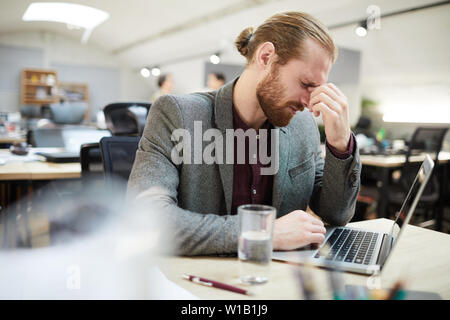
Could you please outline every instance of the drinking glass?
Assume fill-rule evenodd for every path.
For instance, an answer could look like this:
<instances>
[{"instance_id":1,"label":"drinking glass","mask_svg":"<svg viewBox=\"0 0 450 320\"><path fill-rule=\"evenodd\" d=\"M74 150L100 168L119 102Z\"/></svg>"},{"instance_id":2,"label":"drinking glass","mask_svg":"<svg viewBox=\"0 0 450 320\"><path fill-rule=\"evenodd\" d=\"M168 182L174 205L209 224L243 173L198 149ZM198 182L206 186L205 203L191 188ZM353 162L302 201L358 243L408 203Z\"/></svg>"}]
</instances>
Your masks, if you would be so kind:
<instances>
[{"instance_id":1,"label":"drinking glass","mask_svg":"<svg viewBox=\"0 0 450 320\"><path fill-rule=\"evenodd\" d=\"M267 282L269 278L270 266L272 255L272 249L273 227L276 214L276 209L270 206L264 205L242 205L238 207L239 225L239 241L238 245L239 271L240 279L243 283L250 284L262 284Z\"/></svg>"}]
</instances>

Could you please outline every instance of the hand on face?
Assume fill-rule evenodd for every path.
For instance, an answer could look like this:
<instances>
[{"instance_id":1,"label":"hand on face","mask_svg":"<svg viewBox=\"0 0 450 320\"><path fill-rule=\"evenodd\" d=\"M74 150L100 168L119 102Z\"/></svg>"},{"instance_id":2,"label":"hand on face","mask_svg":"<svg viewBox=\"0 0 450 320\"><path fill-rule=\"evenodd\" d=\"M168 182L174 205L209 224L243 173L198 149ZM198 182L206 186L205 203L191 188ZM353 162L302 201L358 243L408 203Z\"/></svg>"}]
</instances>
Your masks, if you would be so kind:
<instances>
[{"instance_id":1,"label":"hand on face","mask_svg":"<svg viewBox=\"0 0 450 320\"><path fill-rule=\"evenodd\" d=\"M338 150L343 152L347 151L349 140L350 142L350 130L348 104L347 98L333 83L328 83L317 87L313 90L311 94L308 108L316 117L322 114L326 137L329 144Z\"/></svg>"},{"instance_id":2,"label":"hand on face","mask_svg":"<svg viewBox=\"0 0 450 320\"><path fill-rule=\"evenodd\" d=\"M326 230L322 221L301 210L296 210L275 220L273 237L273 248L276 250L292 250L311 244L311 243L320 244L325 240L325 236Z\"/></svg>"}]
</instances>

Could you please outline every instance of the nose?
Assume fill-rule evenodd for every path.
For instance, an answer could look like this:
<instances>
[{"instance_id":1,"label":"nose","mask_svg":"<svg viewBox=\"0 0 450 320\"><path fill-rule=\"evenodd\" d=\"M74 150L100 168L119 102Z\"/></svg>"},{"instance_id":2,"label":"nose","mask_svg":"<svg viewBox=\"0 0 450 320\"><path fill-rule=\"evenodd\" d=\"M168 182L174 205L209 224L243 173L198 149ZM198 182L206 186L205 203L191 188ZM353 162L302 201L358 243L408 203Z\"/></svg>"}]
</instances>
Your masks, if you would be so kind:
<instances>
[{"instance_id":1,"label":"nose","mask_svg":"<svg viewBox=\"0 0 450 320\"><path fill-rule=\"evenodd\" d=\"M309 105L310 97L311 94L314 89L312 88L308 88L302 92L301 99L300 98L301 103L305 106L307 106Z\"/></svg>"}]
</instances>

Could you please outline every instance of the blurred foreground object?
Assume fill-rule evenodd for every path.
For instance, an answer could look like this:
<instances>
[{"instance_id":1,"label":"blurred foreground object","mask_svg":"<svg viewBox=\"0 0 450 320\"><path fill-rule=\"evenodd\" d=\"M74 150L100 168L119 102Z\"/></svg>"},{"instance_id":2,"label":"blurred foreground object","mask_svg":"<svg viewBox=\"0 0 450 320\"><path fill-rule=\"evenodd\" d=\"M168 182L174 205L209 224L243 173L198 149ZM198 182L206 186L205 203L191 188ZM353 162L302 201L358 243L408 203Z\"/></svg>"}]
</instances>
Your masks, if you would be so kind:
<instances>
[{"instance_id":1,"label":"blurred foreground object","mask_svg":"<svg viewBox=\"0 0 450 320\"><path fill-rule=\"evenodd\" d=\"M122 195L117 195L111 190L96 190L87 186L79 194L64 197L53 189L47 189L41 192L36 208L45 212L49 221L50 246L39 248L21 248L19 239L9 239L22 236L17 223L19 215L27 215L27 222L32 221L33 210L22 211L26 208L26 203L17 203L15 208L8 211L7 228L8 234L0 252L0 299L172 299L181 299L186 297L185 292L174 289L172 284L164 277L156 266L158 253L164 249L158 242L159 235L165 228L159 223L154 211L147 203L145 209L137 205L127 206ZM27 227L30 231L26 236L31 237L35 232L31 223ZM117 185L127 181L115 181Z\"/></svg>"}]
</instances>

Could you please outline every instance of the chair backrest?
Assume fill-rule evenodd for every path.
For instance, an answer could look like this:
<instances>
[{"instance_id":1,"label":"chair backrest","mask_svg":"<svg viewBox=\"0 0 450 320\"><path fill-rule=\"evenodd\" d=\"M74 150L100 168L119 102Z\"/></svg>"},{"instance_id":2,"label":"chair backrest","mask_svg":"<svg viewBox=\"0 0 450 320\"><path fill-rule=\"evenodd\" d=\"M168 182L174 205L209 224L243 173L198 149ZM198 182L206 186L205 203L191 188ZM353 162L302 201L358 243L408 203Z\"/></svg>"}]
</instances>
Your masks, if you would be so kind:
<instances>
[{"instance_id":1,"label":"chair backrest","mask_svg":"<svg viewBox=\"0 0 450 320\"><path fill-rule=\"evenodd\" d=\"M409 151L413 151L418 150L424 152L433 153L434 158L435 163L437 159L436 158L441 150L443 141L446 134L448 128L444 127L430 128L432 127L418 127L415 131L410 142Z\"/></svg>"},{"instance_id":2,"label":"chair backrest","mask_svg":"<svg viewBox=\"0 0 450 320\"><path fill-rule=\"evenodd\" d=\"M140 138L138 137L112 136L114 137L105 137L100 140L100 149L102 157L106 181L107 183L112 182L115 178L120 179L124 182L128 180L135 158Z\"/></svg>"},{"instance_id":3,"label":"chair backrest","mask_svg":"<svg viewBox=\"0 0 450 320\"><path fill-rule=\"evenodd\" d=\"M89 186L100 181L103 183L104 181L104 172L102 160L99 143L89 143L81 145L80 152L81 178L83 186Z\"/></svg>"},{"instance_id":4,"label":"chair backrest","mask_svg":"<svg viewBox=\"0 0 450 320\"><path fill-rule=\"evenodd\" d=\"M128 102L123 102L121 103L113 103L104 107L103 112L104 112L106 125L113 135L134 135L138 136L142 135L143 130L146 118L151 105L150 103Z\"/></svg>"},{"instance_id":5,"label":"chair backrest","mask_svg":"<svg viewBox=\"0 0 450 320\"><path fill-rule=\"evenodd\" d=\"M417 127L408 145L408 151L407 151L405 164L403 167L400 182L405 191L409 190L418 171L421 163L410 161L410 157L420 153L429 153L435 164L433 171L433 175L430 180L424 192L424 195L438 192L439 186L435 173L439 164L438 157L441 150L444 138L448 129L445 127Z\"/></svg>"}]
</instances>

